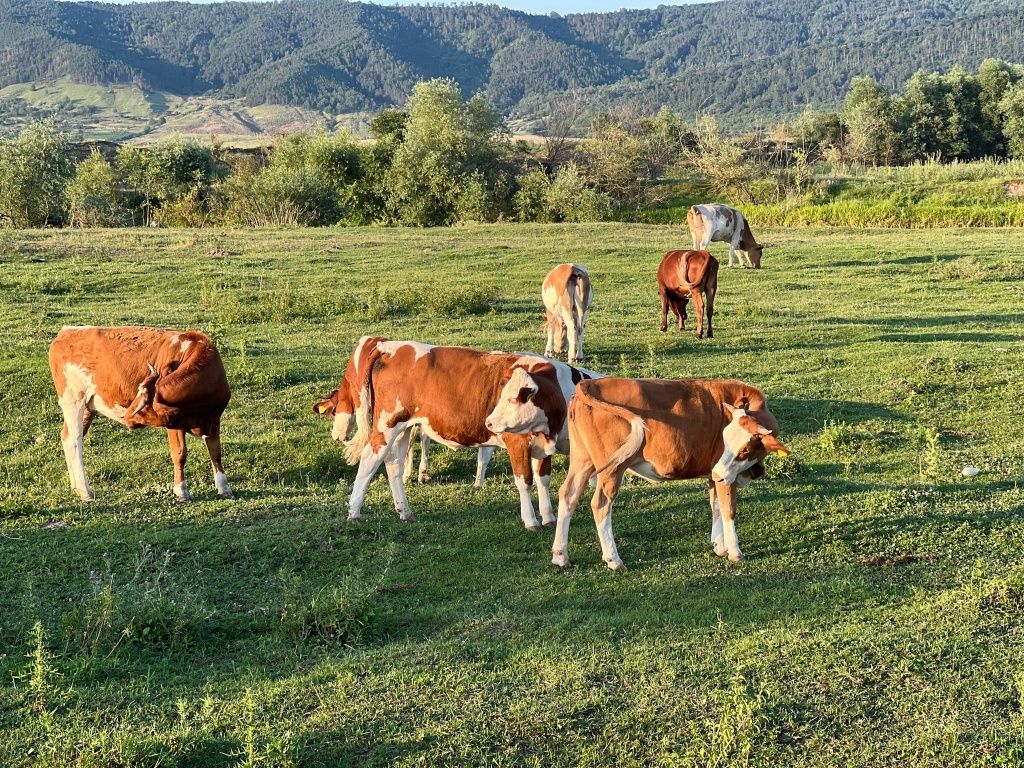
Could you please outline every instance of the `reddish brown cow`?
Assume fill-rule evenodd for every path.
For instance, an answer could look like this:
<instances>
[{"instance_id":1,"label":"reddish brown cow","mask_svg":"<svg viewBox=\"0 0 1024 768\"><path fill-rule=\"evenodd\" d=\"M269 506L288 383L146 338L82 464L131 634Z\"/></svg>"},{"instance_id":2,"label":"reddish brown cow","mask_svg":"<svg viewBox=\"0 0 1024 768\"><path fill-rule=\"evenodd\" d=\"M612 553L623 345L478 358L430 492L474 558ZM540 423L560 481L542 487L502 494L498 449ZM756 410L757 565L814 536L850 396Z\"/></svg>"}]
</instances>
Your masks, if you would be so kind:
<instances>
[{"instance_id":1,"label":"reddish brown cow","mask_svg":"<svg viewBox=\"0 0 1024 768\"><path fill-rule=\"evenodd\" d=\"M552 357L563 352L568 339L568 359L569 363L580 362L584 359L583 346L587 312L593 300L593 291L588 271L581 264L563 263L553 268L542 283L542 297L546 310L545 326L547 337L545 356Z\"/></svg>"},{"instance_id":2,"label":"reddish brown cow","mask_svg":"<svg viewBox=\"0 0 1024 768\"><path fill-rule=\"evenodd\" d=\"M85 473L83 459L83 438L97 412L132 429L147 426L166 428L174 470L174 494L179 501L191 500L183 474L186 457L186 431L203 438L212 461L216 490L223 499L233 496L221 463L220 421L231 395L222 361L212 341L202 333L132 326L116 327L64 327L49 348L49 360L52 376L64 418L61 438L72 487L83 501L93 500L93 492Z\"/></svg>"},{"instance_id":3,"label":"reddish brown cow","mask_svg":"<svg viewBox=\"0 0 1024 768\"><path fill-rule=\"evenodd\" d=\"M529 492L536 474L541 516L546 525L555 523L548 492L551 456L562 440L567 448L565 421L566 404L578 380L587 376L579 370L532 355L489 353L461 347L436 347L415 342L363 338L354 350L342 384L359 393L355 414L358 429L348 444L348 461L360 464L349 504L349 520L358 520L368 484L383 463L387 471L396 508L403 520L413 519L405 494L401 471L408 449L412 429L418 426L431 439L451 447L507 447L520 499L521 518L528 529L540 530ZM343 439L345 430L335 426L334 439Z\"/></svg>"},{"instance_id":4,"label":"reddish brown cow","mask_svg":"<svg viewBox=\"0 0 1024 768\"><path fill-rule=\"evenodd\" d=\"M706 303L707 327L707 338L713 338L713 320L715 296L717 292L719 262L707 251L675 250L667 253L662 259L657 275L659 294L661 301L661 332L667 331L669 308L675 314L680 332L685 329L687 299L692 298L697 312L697 339L702 338L704 333L704 316Z\"/></svg>"},{"instance_id":5,"label":"reddish brown cow","mask_svg":"<svg viewBox=\"0 0 1024 768\"><path fill-rule=\"evenodd\" d=\"M712 519L711 538L716 554L734 561L742 560L735 529L736 491L763 474L763 459L770 451L785 455L789 452L776 435L778 427L761 391L740 381L688 379L680 380L637 380L607 378L580 383L569 408L570 466L559 496L559 508L552 562L563 567L569 564L567 552L569 522L588 481L596 474L597 480L592 507L605 561L612 570L624 570L612 533L611 510L626 471L654 482L708 477Z\"/></svg>"}]
</instances>

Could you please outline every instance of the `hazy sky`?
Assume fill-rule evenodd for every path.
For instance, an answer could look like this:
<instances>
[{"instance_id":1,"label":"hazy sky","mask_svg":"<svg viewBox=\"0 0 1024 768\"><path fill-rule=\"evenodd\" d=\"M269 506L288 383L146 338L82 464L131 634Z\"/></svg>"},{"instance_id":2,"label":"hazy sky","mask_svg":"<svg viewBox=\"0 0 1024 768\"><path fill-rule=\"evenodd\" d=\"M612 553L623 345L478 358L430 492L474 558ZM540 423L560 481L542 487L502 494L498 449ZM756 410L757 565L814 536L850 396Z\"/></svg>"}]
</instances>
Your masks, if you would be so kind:
<instances>
[{"instance_id":1,"label":"hazy sky","mask_svg":"<svg viewBox=\"0 0 1024 768\"><path fill-rule=\"evenodd\" d=\"M661 5L671 5L692 4L696 2L708 2L712 0L676 0L672 2L653 0L502 0L494 4L514 9L537 14L545 14L553 11L563 14L581 12L613 11L623 8L652 8ZM380 4L413 4L416 0L401 0L397 2L387 0ZM150 0L113 0L117 2L145 2ZM214 2L219 0L189 0L193 2ZM492 0L483 0L488 3Z\"/></svg>"}]
</instances>

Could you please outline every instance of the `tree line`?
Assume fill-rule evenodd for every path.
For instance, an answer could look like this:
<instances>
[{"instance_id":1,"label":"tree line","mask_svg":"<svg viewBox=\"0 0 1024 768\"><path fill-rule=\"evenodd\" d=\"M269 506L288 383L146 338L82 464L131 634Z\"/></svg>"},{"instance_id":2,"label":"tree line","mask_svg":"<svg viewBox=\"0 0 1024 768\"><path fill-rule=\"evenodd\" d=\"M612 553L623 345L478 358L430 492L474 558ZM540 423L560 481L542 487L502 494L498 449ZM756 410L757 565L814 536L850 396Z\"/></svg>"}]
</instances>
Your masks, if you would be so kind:
<instances>
[{"instance_id":1,"label":"tree line","mask_svg":"<svg viewBox=\"0 0 1024 768\"><path fill-rule=\"evenodd\" d=\"M598 114L583 133L583 108L577 93L571 92L541 120L540 141L514 140L499 112L480 94L465 100L455 80L436 79L419 83L402 109L382 109L370 123L371 140L361 141L345 130L283 136L265 156L232 154L213 142L173 139L152 146L122 145L111 163L97 151L77 165L70 159L68 137L44 122L34 124L12 139L0 139L0 226L186 226L389 225L442 226L475 221L574 222L633 217L665 195L664 178L695 178L707 193L740 203L776 203L805 192L814 162L884 165L921 160L967 160L985 157L1024 157L1024 66L988 59L973 74L958 68L947 74L915 73L901 94L892 94L868 77L855 79L839 112L806 111L800 118L767 131L731 137L707 114L692 122L665 106L652 115L626 110Z\"/></svg>"}]
</instances>

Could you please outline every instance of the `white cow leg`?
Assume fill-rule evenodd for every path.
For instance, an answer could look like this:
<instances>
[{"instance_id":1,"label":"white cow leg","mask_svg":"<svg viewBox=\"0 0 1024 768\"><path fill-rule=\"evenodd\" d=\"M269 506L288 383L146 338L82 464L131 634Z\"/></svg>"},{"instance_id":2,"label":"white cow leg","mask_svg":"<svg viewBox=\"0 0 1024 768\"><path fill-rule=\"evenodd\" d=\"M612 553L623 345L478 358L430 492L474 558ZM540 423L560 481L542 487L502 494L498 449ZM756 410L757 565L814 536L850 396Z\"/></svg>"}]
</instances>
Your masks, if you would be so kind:
<instances>
[{"instance_id":1,"label":"white cow leg","mask_svg":"<svg viewBox=\"0 0 1024 768\"><path fill-rule=\"evenodd\" d=\"M592 500L592 509L599 538L601 544L603 560L612 571L626 571L625 566L618 554L612 530L611 514L616 493L621 482L621 475L617 482L614 476L606 476L603 482L599 477L597 489Z\"/></svg>"},{"instance_id":2,"label":"white cow leg","mask_svg":"<svg viewBox=\"0 0 1024 768\"><path fill-rule=\"evenodd\" d=\"M398 428L402 433L396 438L387 454L385 461L391 491L396 510L403 521L414 521L415 517L409 506L404 484L403 469L406 462L406 455L410 452L411 430Z\"/></svg>"},{"instance_id":3,"label":"white cow leg","mask_svg":"<svg viewBox=\"0 0 1024 768\"><path fill-rule=\"evenodd\" d=\"M555 329L552 323L548 322L546 329L547 340L544 355L547 357L555 357Z\"/></svg>"},{"instance_id":4,"label":"white cow leg","mask_svg":"<svg viewBox=\"0 0 1024 768\"><path fill-rule=\"evenodd\" d=\"M739 258L734 248L730 245L729 252L729 256L728 265L730 268L736 266L742 266L742 262Z\"/></svg>"},{"instance_id":5,"label":"white cow leg","mask_svg":"<svg viewBox=\"0 0 1024 768\"><path fill-rule=\"evenodd\" d=\"M430 438L426 433L421 431L420 440L420 459L418 471L418 483L423 484L429 483L432 478L429 471L429 454Z\"/></svg>"},{"instance_id":6,"label":"white cow leg","mask_svg":"<svg viewBox=\"0 0 1024 768\"><path fill-rule=\"evenodd\" d=\"M353 487L349 502L348 522L354 522L361 518L361 510L369 484L380 468L384 461L391 446L389 441L376 452L369 443L365 446L361 455L356 477L353 483Z\"/></svg>"},{"instance_id":7,"label":"white cow leg","mask_svg":"<svg viewBox=\"0 0 1024 768\"><path fill-rule=\"evenodd\" d=\"M715 554L720 557L725 556L727 552L724 542L724 537L721 513L715 485L713 481L709 481L709 492L712 521L711 534L711 541Z\"/></svg>"},{"instance_id":8,"label":"white cow leg","mask_svg":"<svg viewBox=\"0 0 1024 768\"><path fill-rule=\"evenodd\" d=\"M225 499L233 499L233 493L222 465L222 450L218 426L218 434L205 436L203 439L210 457L213 472L215 488L219 497Z\"/></svg>"},{"instance_id":9,"label":"white cow leg","mask_svg":"<svg viewBox=\"0 0 1024 768\"><path fill-rule=\"evenodd\" d=\"M562 321L564 324L568 347L567 360L570 363L578 361L578 340L575 326L571 312L565 312L562 317Z\"/></svg>"},{"instance_id":10,"label":"white cow leg","mask_svg":"<svg viewBox=\"0 0 1024 768\"><path fill-rule=\"evenodd\" d=\"M93 501L94 494L86 475L84 465L84 442L86 407L84 400L62 399L61 406L64 418L64 425L61 432L61 441L72 488L82 501Z\"/></svg>"},{"instance_id":11,"label":"white cow leg","mask_svg":"<svg viewBox=\"0 0 1024 768\"><path fill-rule=\"evenodd\" d=\"M495 448L491 446L483 446L478 449L477 460L476 478L474 483L476 488L482 488L484 483L489 463L493 455Z\"/></svg>"},{"instance_id":12,"label":"white cow leg","mask_svg":"<svg viewBox=\"0 0 1024 768\"><path fill-rule=\"evenodd\" d=\"M414 450L411 446L411 436L410 438L410 448L407 454L404 468L403 477L406 482L409 482L412 476L415 463ZM412 430L411 434L415 434L415 426Z\"/></svg>"},{"instance_id":13,"label":"white cow leg","mask_svg":"<svg viewBox=\"0 0 1024 768\"><path fill-rule=\"evenodd\" d=\"M514 475L515 484L519 494L521 519L525 527L529 530L535 532L541 531L541 526L536 516L534 509L530 492L531 485L524 476L518 475Z\"/></svg>"},{"instance_id":14,"label":"white cow leg","mask_svg":"<svg viewBox=\"0 0 1024 768\"><path fill-rule=\"evenodd\" d=\"M556 525L556 518L550 498L550 457L539 459L532 459L535 482L537 489L539 510L543 526L550 527Z\"/></svg>"},{"instance_id":15,"label":"white cow leg","mask_svg":"<svg viewBox=\"0 0 1024 768\"><path fill-rule=\"evenodd\" d=\"M570 563L567 553L569 527L572 515L584 491L594 472L594 466L588 459L585 463L571 464L566 478L560 490L557 522L552 551L552 564L561 567L568 567Z\"/></svg>"},{"instance_id":16,"label":"white cow leg","mask_svg":"<svg viewBox=\"0 0 1024 768\"><path fill-rule=\"evenodd\" d=\"M723 542L730 561L735 562L742 562L744 557L739 547L737 534L735 526L736 492L734 486L724 483L716 483L716 487L722 523Z\"/></svg>"}]
</instances>

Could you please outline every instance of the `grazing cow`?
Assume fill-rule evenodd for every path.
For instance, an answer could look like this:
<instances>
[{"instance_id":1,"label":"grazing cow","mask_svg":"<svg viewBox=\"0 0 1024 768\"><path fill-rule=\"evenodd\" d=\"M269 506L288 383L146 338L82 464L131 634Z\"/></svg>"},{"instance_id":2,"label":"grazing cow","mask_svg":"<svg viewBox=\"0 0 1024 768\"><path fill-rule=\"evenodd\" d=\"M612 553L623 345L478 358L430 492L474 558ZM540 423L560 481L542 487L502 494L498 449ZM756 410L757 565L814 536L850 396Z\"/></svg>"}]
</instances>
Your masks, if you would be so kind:
<instances>
[{"instance_id":1,"label":"grazing cow","mask_svg":"<svg viewBox=\"0 0 1024 768\"><path fill-rule=\"evenodd\" d=\"M342 443L347 440L354 426L353 417L359 402L360 393L354 386L354 380L359 359L379 343L388 341L381 337L362 337L353 351L339 387L330 393L327 398L314 404L313 409L314 413L332 417L332 439ZM420 459L416 481L421 484L429 483L432 478L429 471L429 448L431 440L425 432L419 430ZM488 446L478 448L477 469L474 486L482 489L488 465L496 448ZM412 445L416 429L410 437L410 445L403 475L404 480L408 482L412 476L415 463Z\"/></svg>"},{"instance_id":2,"label":"grazing cow","mask_svg":"<svg viewBox=\"0 0 1024 768\"><path fill-rule=\"evenodd\" d=\"M729 267L734 266L734 258L739 266L749 266L755 269L760 269L764 245L757 243L753 236L747 221L740 211L722 204L693 205L687 213L687 222L692 237L694 249L707 250L711 242L729 242ZM745 257L747 264L742 264Z\"/></svg>"},{"instance_id":3,"label":"grazing cow","mask_svg":"<svg viewBox=\"0 0 1024 768\"><path fill-rule=\"evenodd\" d=\"M689 251L675 250L667 253L662 259L657 275L661 308L661 319L660 330L665 333L668 322L668 312L670 308L676 317L679 331L685 330L687 300L692 297L697 313L697 339L703 338L705 306L707 318L707 338L713 338L713 320L715 296L717 291L719 262L707 251Z\"/></svg>"},{"instance_id":4,"label":"grazing cow","mask_svg":"<svg viewBox=\"0 0 1024 768\"><path fill-rule=\"evenodd\" d=\"M559 496L559 507L552 562L563 567L569 564L567 549L570 518L588 481L597 474L592 507L605 563L613 570L624 570L612 533L611 510L626 471L653 482L708 477L712 520L711 540L716 554L737 562L743 559L735 530L736 490L764 474L762 460L769 452L790 453L777 436L777 424L761 391L740 381L691 379L673 380L605 378L581 383L569 407L570 466Z\"/></svg>"},{"instance_id":5,"label":"grazing cow","mask_svg":"<svg viewBox=\"0 0 1024 768\"><path fill-rule=\"evenodd\" d=\"M542 285L542 296L546 310L546 323L547 342L544 355L551 358L564 351L568 337L568 359L569 363L582 362L584 358L583 343L586 325L586 314L593 300L593 290L587 269L581 265L570 263L563 263L552 269L545 278Z\"/></svg>"},{"instance_id":6,"label":"grazing cow","mask_svg":"<svg viewBox=\"0 0 1024 768\"><path fill-rule=\"evenodd\" d=\"M125 425L129 430L146 426L166 428L174 470L174 495L180 501L191 500L183 474L186 457L186 431L203 438L213 465L215 488L222 499L233 496L221 463L220 421L231 395L222 361L212 341L202 333L130 326L118 327L64 327L49 348L49 364L64 419L61 438L72 487L83 501L91 501L94 495L85 473L83 459L83 439L96 412Z\"/></svg>"},{"instance_id":7,"label":"grazing cow","mask_svg":"<svg viewBox=\"0 0 1024 768\"><path fill-rule=\"evenodd\" d=\"M568 447L565 419L566 405L578 381L591 377L591 373L533 355L490 353L459 347L436 347L416 342L366 338L360 340L344 374L349 390L360 393L353 413L358 429L348 444L347 459L359 465L349 504L349 520L358 520L368 484L382 464L386 466L395 506L403 520L414 519L406 498L401 473L413 427L418 427L431 439L451 447L507 448L520 497L520 515L526 528L540 531L529 490L536 478L541 517L545 525L554 525L555 519L549 495L551 453ZM349 415L336 416L333 438L343 440Z\"/></svg>"}]
</instances>

